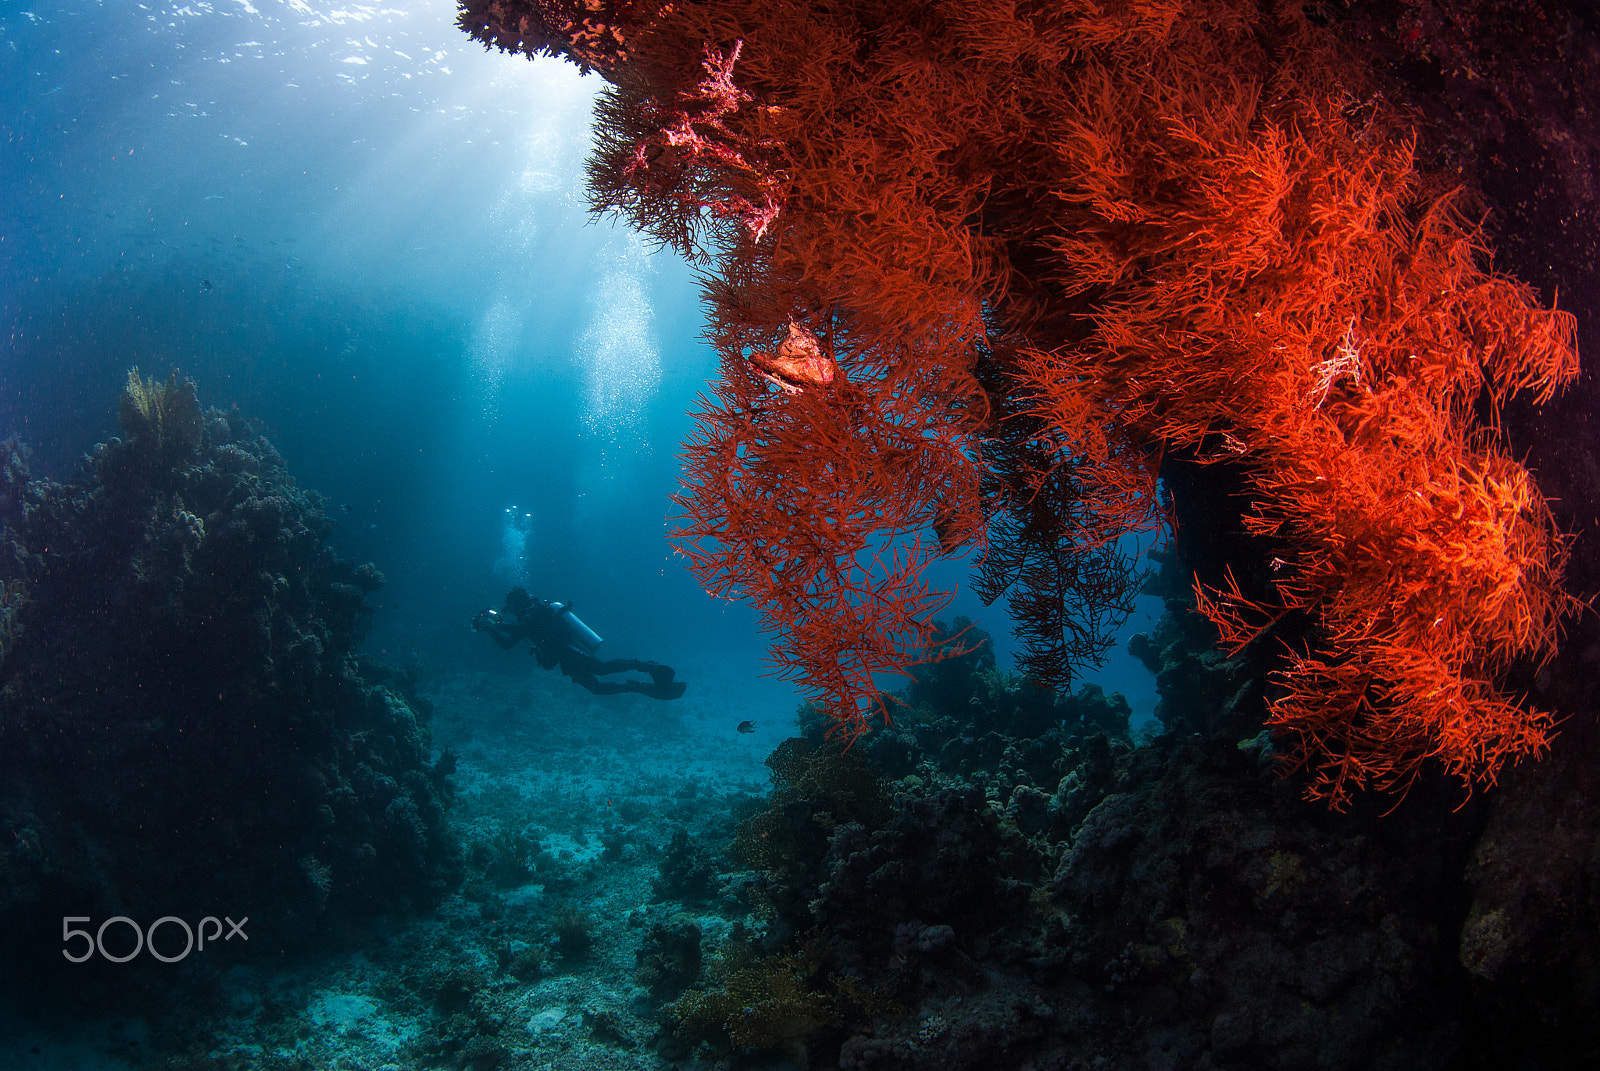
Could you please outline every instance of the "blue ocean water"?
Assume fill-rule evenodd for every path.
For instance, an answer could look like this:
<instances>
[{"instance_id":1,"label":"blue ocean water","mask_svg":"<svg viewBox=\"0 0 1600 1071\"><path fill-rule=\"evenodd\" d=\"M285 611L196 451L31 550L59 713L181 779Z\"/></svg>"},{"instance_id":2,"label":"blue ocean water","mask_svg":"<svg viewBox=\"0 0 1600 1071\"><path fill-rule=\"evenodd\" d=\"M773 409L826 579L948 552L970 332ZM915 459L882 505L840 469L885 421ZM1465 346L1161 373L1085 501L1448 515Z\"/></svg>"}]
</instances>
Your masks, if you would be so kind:
<instances>
[{"instance_id":1,"label":"blue ocean water","mask_svg":"<svg viewBox=\"0 0 1600 1071\"><path fill-rule=\"evenodd\" d=\"M453 4L311 5L295 4L7 5L0 22L5 168L0 184L0 317L6 328L0 426L33 445L35 471L63 473L90 444L115 432L115 398L130 364L159 376L175 365L198 382L203 402L259 417L300 483L328 495L341 553L378 562L387 576L369 645L379 652L469 655L468 619L515 582L576 603L616 649L645 651L662 660L710 652L730 670L754 679L759 651L748 610L705 599L662 539L688 407L710 371L689 273L621 227L591 221L580 198L589 111L599 81L553 61L533 64L486 53L455 30Z\"/></svg>"},{"instance_id":2,"label":"blue ocean water","mask_svg":"<svg viewBox=\"0 0 1600 1071\"><path fill-rule=\"evenodd\" d=\"M676 483L676 446L691 428L690 408L714 371L689 270L618 224L588 215L581 190L590 108L602 82L561 63L488 54L456 30L449 0L390 3L97 3L69 0L0 7L0 430L32 445L35 472L63 475L89 445L115 432L115 399L130 365L159 376L175 366L198 381L202 401L259 418L301 484L328 495L341 554L377 563L387 576L368 646L379 655L484 663L465 622L513 583L568 601L607 638L607 651L690 665L789 713L794 692L762 675L765 646L750 608L706 598L662 537ZM964 570L951 565L936 578L958 592L946 616L968 614L995 636L1002 666L1009 665L1009 622L964 591ZM1146 715L1153 707L1153 681L1118 647L1100 679Z\"/></svg>"}]
</instances>

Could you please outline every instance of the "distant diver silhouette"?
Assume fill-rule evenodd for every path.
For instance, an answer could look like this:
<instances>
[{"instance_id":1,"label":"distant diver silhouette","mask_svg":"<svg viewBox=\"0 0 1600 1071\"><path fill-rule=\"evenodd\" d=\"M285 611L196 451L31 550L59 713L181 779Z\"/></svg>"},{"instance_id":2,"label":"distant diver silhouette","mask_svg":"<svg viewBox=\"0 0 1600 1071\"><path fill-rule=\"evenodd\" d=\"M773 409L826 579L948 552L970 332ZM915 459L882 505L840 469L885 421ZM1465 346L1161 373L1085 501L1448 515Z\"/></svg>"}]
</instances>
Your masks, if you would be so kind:
<instances>
[{"instance_id":1,"label":"distant diver silhouette","mask_svg":"<svg viewBox=\"0 0 1600 1071\"><path fill-rule=\"evenodd\" d=\"M592 693L602 695L633 692L663 700L679 699L687 689L684 682L674 680L675 672L671 667L652 661L633 659L600 660L594 656L602 642L601 637L574 615L569 604L532 598L520 585L507 592L501 611L485 610L472 620L472 630L486 633L505 650L527 641L541 668L559 668L562 673ZM652 680L601 681L599 677L624 672L646 673Z\"/></svg>"}]
</instances>

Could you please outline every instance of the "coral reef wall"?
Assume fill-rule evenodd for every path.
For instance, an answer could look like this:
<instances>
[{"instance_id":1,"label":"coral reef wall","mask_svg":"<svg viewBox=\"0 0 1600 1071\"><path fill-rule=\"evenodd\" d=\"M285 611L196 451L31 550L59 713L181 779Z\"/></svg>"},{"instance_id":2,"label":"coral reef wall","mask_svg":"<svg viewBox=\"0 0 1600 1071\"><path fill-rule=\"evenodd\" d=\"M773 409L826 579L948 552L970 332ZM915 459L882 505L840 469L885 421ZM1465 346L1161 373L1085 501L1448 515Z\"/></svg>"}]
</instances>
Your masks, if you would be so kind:
<instances>
[{"instance_id":1,"label":"coral reef wall","mask_svg":"<svg viewBox=\"0 0 1600 1071\"><path fill-rule=\"evenodd\" d=\"M96 446L78 474L64 483L30 478L21 443L0 444L5 484L0 504L0 622L0 829L0 919L14 948L45 940L36 964L59 960L61 915L130 917L146 924L161 916L249 915L256 949L308 939L324 915L430 904L456 880L458 851L443 816L446 766L430 765L425 705L409 702L403 686L366 680L354 651L371 619L364 597L384 582L377 569L338 558L318 496L297 487L271 444L240 414L200 409L193 382L144 380L134 370L121 403L124 437Z\"/></svg>"},{"instance_id":2,"label":"coral reef wall","mask_svg":"<svg viewBox=\"0 0 1600 1071\"><path fill-rule=\"evenodd\" d=\"M709 941L702 972L662 1010L661 1052L757 1067L779 1052L803 1067L937 1071L1002 1068L1419 1068L1590 1067L1599 1053L1593 895L1568 887L1566 953L1549 978L1531 982L1517 956L1526 918L1510 911L1480 920L1467 908L1504 795L1481 793L1460 804L1448 779L1428 778L1399 803L1368 795L1334 813L1276 776L1267 733L1240 740L1194 728L1230 725L1213 648L1164 631L1171 729L1155 738L1130 739L1125 702L1089 687L1062 698L995 671L981 635L965 654L912 669L913 683L895 695L896 725L845 750L824 738L824 714L803 712L804 737L783 742L767 760L774 786L765 807L740 825L734 853L750 870L731 878L757 918ZM1524 797L1502 819L1528 821L1517 859L1530 868L1567 838ZM1530 910L1549 890L1531 878L1517 907ZM1196 680L1207 686L1199 698L1182 694Z\"/></svg>"},{"instance_id":3,"label":"coral reef wall","mask_svg":"<svg viewBox=\"0 0 1600 1071\"><path fill-rule=\"evenodd\" d=\"M1496 265L1559 295L1576 314L1580 350L1588 356L1600 352L1600 188L1600 120L1591 104L1600 93L1600 11L1592 5L1523 0L1507 3L1425 0L1419 3L1358 5L1340 14L1340 29L1387 74L1394 97L1425 118L1418 152L1437 168L1470 184L1488 207L1487 227L1497 249ZM1546 760L1509 771L1466 875L1473 900L1461 933L1460 958L1479 982L1518 982L1528 988L1526 1004L1507 1003L1512 1014L1541 1014L1533 1008L1559 1008L1579 995L1592 1002L1597 986L1593 938L1600 925L1600 617L1588 611L1572 623L1557 659L1523 681L1525 688L1565 716ZM1590 360L1573 388L1542 408L1511 406L1506 419L1515 448L1538 475L1560 523L1575 535L1568 571L1571 589L1591 599L1600 586L1600 376Z\"/></svg>"},{"instance_id":4,"label":"coral reef wall","mask_svg":"<svg viewBox=\"0 0 1600 1071\"><path fill-rule=\"evenodd\" d=\"M1123 699L1089 688L1062 698L995 671L982 636L966 654L912 669L913 683L896 695L896 726L844 750L824 740L821 712L804 716L807 737L784 742L768 759L774 787L766 808L741 825L734 848L753 873L737 880L761 922L724 940L696 985L664 1008L663 1052L672 1057L734 1053L783 1052L803 1066L902 1069L1153 1067L1456 1067L1478 1011L1440 920L1459 916L1457 875L1482 807L1451 815L1447 800L1415 794L1378 836L1364 829L1367 816L1331 813L1275 778L1262 739L1240 743L1181 730L1134 744Z\"/></svg>"},{"instance_id":5,"label":"coral reef wall","mask_svg":"<svg viewBox=\"0 0 1600 1071\"><path fill-rule=\"evenodd\" d=\"M1125 594L1105 537L1151 519L1150 477L1164 477L1178 528L1159 589L1169 613L1134 649L1161 681L1163 737L1129 749L1109 703L1048 701L993 675L980 645L914 674L895 724L844 755L788 744L773 757L774 799L742 836L769 929L718 953L707 985L675 1004L678 1043L781 1051L818 1067L1589 1067L1600 1057L1600 717L1600 617L1578 606L1600 589L1599 378L1575 359L1600 347L1599 196L1600 23L1590 6L1538 0L1355 0L1347 4L1131 0L1125 3L566 3L464 4L463 29L506 50L567 55L611 80L593 174L595 199L702 263L725 377L689 450L686 545L713 590L763 600L788 657L849 736L864 728L849 674L828 678L828 660L892 666L942 643L916 565L953 547L982 545L996 571L983 584L1037 626L1031 667L1057 683L1096 643L1093 612ZM870 559L871 535L921 531L910 557ZM977 880L994 912L974 909L948 875Z\"/></svg>"},{"instance_id":6,"label":"coral reef wall","mask_svg":"<svg viewBox=\"0 0 1600 1071\"><path fill-rule=\"evenodd\" d=\"M1344 807L1361 788L1404 789L1430 761L1469 785L1491 785L1505 765L1546 748L1554 716L1507 685L1517 667L1547 661L1576 603L1560 583L1569 545L1504 433L1508 405L1545 402L1577 375L1574 319L1491 267L1481 232L1452 182L1418 166L1411 119L1342 43L1302 7L1221 0L1141 0L1120 5L718 2L630 7L597 52L591 5L507 2L464 11L461 25L488 44L568 55L609 78L591 170L592 198L705 266L712 331L725 373L687 449L682 544L710 590L755 600L777 636L776 661L814 691L847 736L862 733L875 670L902 668L926 647L936 598L919 579L928 560L975 547L986 553L981 592L1006 599L1023 623L1029 673L1058 686L1099 655L1126 606L1131 564L1109 552L1120 534L1156 523L1155 474L1189 464L1228 470L1249 549L1202 581L1201 609L1236 648L1269 633L1292 642L1273 670L1269 720L1315 796Z\"/></svg>"}]
</instances>

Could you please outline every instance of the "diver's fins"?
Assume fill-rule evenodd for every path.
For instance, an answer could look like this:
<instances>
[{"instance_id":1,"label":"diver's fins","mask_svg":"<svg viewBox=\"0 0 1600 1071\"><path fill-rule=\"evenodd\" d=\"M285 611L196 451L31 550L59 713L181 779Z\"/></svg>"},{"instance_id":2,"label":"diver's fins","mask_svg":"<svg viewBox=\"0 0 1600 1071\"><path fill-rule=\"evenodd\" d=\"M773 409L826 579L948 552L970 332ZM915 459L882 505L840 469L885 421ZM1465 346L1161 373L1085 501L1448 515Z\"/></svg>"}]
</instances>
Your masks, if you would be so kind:
<instances>
[{"instance_id":1,"label":"diver's fins","mask_svg":"<svg viewBox=\"0 0 1600 1071\"><path fill-rule=\"evenodd\" d=\"M674 700L682 697L687 689L684 681L658 681L649 685L643 685L640 689L641 693L660 700Z\"/></svg>"}]
</instances>

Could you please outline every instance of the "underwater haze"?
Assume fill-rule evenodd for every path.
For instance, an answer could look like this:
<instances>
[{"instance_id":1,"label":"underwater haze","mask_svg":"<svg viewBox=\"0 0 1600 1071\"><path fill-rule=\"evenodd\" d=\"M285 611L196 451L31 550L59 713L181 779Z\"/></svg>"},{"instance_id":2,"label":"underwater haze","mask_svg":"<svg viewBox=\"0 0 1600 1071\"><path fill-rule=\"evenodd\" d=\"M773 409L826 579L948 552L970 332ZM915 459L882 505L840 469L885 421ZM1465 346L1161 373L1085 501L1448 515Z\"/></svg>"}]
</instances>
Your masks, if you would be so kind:
<instances>
[{"instance_id":1,"label":"underwater haze","mask_svg":"<svg viewBox=\"0 0 1600 1071\"><path fill-rule=\"evenodd\" d=\"M663 538L677 479L676 451L716 359L700 340L703 323L690 270L619 223L589 216L582 191L591 105L603 82L564 63L489 54L459 34L453 3L256 5L248 1L213 4L48 3L0 10L5 168L0 173L0 323L5 324L0 429L32 447L34 472L63 476L91 444L115 434L116 397L130 365L161 378L172 367L197 380L201 401L260 419L300 485L327 495L340 553L376 563L386 575L368 645L376 653L447 660L487 658L465 623L515 581L546 597L570 600L616 652L647 652L789 709L793 690L765 675L766 645L751 609L706 597ZM935 582L957 594L944 616L970 615L995 636L1002 667L1010 664L1010 622L965 591L965 568L945 567ZM1154 704L1154 680L1118 646L1101 680L1147 718Z\"/></svg>"},{"instance_id":2,"label":"underwater haze","mask_svg":"<svg viewBox=\"0 0 1600 1071\"><path fill-rule=\"evenodd\" d=\"M971 4L968 0L394 0L3 0L0 4L0 1071L1020 1071L1410 1068L1447 1071L1600 1067L1600 645L1595 376L1548 400L1597 346L1600 124L1600 18L1561 0L1348 4L1207 0ZM688 565L762 599L808 673L885 635L912 605L889 549L970 546L989 532L1010 603L981 604L970 558L935 562L920 578L944 593L925 661L837 688L831 709L777 674L756 606L707 594ZM1054 691L1024 677L1098 645L1056 612L1117 615L1141 589L1100 670ZM658 237L703 220L714 256L694 264L589 205L590 186ZM847 705L875 689L891 717L855 738ZM912 520L865 551L856 524ZM880 551L872 592L840 571Z\"/></svg>"},{"instance_id":3,"label":"underwater haze","mask_svg":"<svg viewBox=\"0 0 1600 1071\"><path fill-rule=\"evenodd\" d=\"M451 3L319 5L296 4L8 5L0 22L6 166L0 191L0 313L6 325L0 427L33 447L33 470L62 475L91 444L115 433L115 399L130 365L161 378L171 366L196 379L202 402L260 418L300 484L327 495L339 552L378 563L387 576L368 646L402 655L470 656L469 618L515 583L574 603L616 648L705 663L780 702L788 690L761 679L751 612L704 598L662 538L689 406L710 370L689 273L624 228L588 218L581 194L590 105L600 83L554 61L529 64L487 54L455 30Z\"/></svg>"}]
</instances>

